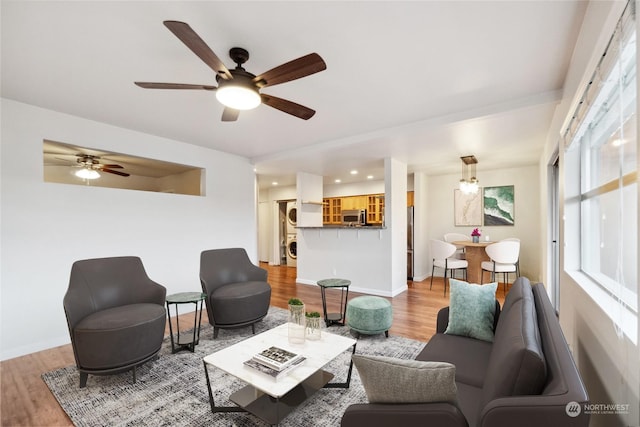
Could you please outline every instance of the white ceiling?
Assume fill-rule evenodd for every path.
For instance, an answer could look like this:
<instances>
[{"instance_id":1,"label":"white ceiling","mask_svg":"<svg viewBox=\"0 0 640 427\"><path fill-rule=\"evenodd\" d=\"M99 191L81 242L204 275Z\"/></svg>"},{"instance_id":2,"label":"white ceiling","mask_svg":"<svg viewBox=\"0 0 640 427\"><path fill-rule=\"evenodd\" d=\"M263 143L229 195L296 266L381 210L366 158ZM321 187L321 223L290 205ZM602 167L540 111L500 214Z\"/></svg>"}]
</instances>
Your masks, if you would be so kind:
<instances>
[{"instance_id":1,"label":"white ceiling","mask_svg":"<svg viewBox=\"0 0 640 427\"><path fill-rule=\"evenodd\" d=\"M317 2L223 1L1 1L1 86L3 97L86 118L248 157L256 164L262 186L277 180L282 185L295 183L295 172L303 171L348 181L350 169L359 169L359 179L370 173L382 180L383 158L391 156L407 163L409 172L454 173L460 170L460 156L474 154L478 159L478 177L483 170L537 163L539 159L561 91L587 2L568 0L544 1L323 1ZM263 105L242 114L237 122L220 122L222 108L211 91L144 90L132 84L135 80L215 85L214 73L161 23L165 20L186 21L228 66L233 67L227 51L236 45L249 50L251 57L244 67L255 75L313 51L321 55L327 64L327 71L285 84L264 88L262 92L304 104L318 112L307 122Z\"/></svg>"}]
</instances>

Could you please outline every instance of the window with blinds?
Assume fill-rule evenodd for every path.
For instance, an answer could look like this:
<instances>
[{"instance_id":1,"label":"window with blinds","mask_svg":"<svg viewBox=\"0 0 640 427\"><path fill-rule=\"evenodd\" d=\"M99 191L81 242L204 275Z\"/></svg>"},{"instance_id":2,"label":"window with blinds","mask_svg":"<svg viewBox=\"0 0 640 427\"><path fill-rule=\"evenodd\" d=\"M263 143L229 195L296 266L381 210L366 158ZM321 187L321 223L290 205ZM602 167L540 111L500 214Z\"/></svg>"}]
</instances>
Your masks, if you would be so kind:
<instances>
[{"instance_id":1,"label":"window with blinds","mask_svg":"<svg viewBox=\"0 0 640 427\"><path fill-rule=\"evenodd\" d=\"M567 170L568 174L575 173L580 182L579 217L581 234L580 247L580 262L581 270L623 304L637 313L637 264L638 216L637 205L638 185L637 162L637 125L636 108L637 100L635 3L631 0L626 8L591 80L563 135L566 151L579 150L579 170Z\"/></svg>"}]
</instances>

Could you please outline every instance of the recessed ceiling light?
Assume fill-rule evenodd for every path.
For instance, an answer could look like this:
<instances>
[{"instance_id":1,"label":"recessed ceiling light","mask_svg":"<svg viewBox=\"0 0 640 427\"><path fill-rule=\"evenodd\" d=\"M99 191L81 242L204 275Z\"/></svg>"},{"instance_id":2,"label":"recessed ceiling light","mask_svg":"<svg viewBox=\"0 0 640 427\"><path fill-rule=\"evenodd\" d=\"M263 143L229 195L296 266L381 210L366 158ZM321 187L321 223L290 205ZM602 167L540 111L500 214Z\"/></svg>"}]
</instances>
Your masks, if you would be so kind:
<instances>
[{"instance_id":1,"label":"recessed ceiling light","mask_svg":"<svg viewBox=\"0 0 640 427\"><path fill-rule=\"evenodd\" d=\"M337 183L341 183L341 179L335 179L335 181L333 182Z\"/></svg>"},{"instance_id":2,"label":"recessed ceiling light","mask_svg":"<svg viewBox=\"0 0 640 427\"><path fill-rule=\"evenodd\" d=\"M351 170L350 173L352 175L357 175L358 173L358 171L356 170Z\"/></svg>"},{"instance_id":3,"label":"recessed ceiling light","mask_svg":"<svg viewBox=\"0 0 640 427\"><path fill-rule=\"evenodd\" d=\"M274 186L277 186L279 184L277 183L279 182L276 181L272 182L273 187Z\"/></svg>"},{"instance_id":4,"label":"recessed ceiling light","mask_svg":"<svg viewBox=\"0 0 640 427\"><path fill-rule=\"evenodd\" d=\"M368 174L367 179L372 179L375 177L373 175L369 175Z\"/></svg>"}]
</instances>

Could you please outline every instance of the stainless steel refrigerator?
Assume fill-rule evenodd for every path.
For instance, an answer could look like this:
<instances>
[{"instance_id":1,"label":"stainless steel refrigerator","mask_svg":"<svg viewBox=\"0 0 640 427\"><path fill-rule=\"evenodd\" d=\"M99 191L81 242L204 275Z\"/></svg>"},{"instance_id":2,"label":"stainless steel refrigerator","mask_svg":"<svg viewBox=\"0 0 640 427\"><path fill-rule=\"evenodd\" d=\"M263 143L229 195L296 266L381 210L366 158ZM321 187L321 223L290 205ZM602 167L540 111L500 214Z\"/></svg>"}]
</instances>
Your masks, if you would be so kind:
<instances>
[{"instance_id":1,"label":"stainless steel refrigerator","mask_svg":"<svg viewBox=\"0 0 640 427\"><path fill-rule=\"evenodd\" d=\"M414 207L410 206L407 210L407 280L413 280L414 272L414 258L413 254L414 246Z\"/></svg>"}]
</instances>

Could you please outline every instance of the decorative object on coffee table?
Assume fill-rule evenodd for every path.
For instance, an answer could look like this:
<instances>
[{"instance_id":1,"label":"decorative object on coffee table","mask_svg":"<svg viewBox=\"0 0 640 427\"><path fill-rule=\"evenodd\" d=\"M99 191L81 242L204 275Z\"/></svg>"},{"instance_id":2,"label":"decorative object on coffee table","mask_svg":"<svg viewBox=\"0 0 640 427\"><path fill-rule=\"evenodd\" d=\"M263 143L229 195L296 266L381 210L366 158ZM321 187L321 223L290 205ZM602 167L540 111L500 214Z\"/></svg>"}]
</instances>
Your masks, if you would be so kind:
<instances>
[{"instance_id":1,"label":"decorative object on coffee table","mask_svg":"<svg viewBox=\"0 0 640 427\"><path fill-rule=\"evenodd\" d=\"M310 313L306 313L306 339L313 340L321 340L321 320L320 313L315 311Z\"/></svg>"},{"instance_id":2,"label":"decorative object on coffee table","mask_svg":"<svg viewBox=\"0 0 640 427\"><path fill-rule=\"evenodd\" d=\"M356 332L356 335L363 334L371 335L383 333L388 337L388 331L392 324L393 317L391 304L387 299L376 296L367 295L354 298L348 302L346 311L347 323L351 330Z\"/></svg>"},{"instance_id":3,"label":"decorative object on coffee table","mask_svg":"<svg viewBox=\"0 0 640 427\"><path fill-rule=\"evenodd\" d=\"M184 292L170 295L166 297L167 312L170 334L172 353L184 350L188 350L194 352L195 346L199 343L201 325L203 302L207 295L201 292ZM178 307L182 304L195 304L194 319L194 323L191 337L183 333L181 338L179 320L179 314ZM171 320L171 314L170 305L175 305L176 338L174 339L173 326Z\"/></svg>"},{"instance_id":4,"label":"decorative object on coffee table","mask_svg":"<svg viewBox=\"0 0 640 427\"><path fill-rule=\"evenodd\" d=\"M481 233L478 228L474 228L474 229L471 234L472 239L473 243L479 243L479 239L481 235Z\"/></svg>"},{"instance_id":5,"label":"decorative object on coffee table","mask_svg":"<svg viewBox=\"0 0 640 427\"><path fill-rule=\"evenodd\" d=\"M347 304L349 287L352 281L338 278L333 278L329 279L324 279L317 282L321 289L321 293L325 322L326 326L330 326L334 324L343 326L345 324L346 306ZM340 288L341 291L340 313L327 313L326 290L328 288Z\"/></svg>"},{"instance_id":6,"label":"decorative object on coffee table","mask_svg":"<svg viewBox=\"0 0 640 427\"><path fill-rule=\"evenodd\" d=\"M303 302L296 298L291 298L288 302L289 313L288 320L288 339L291 344L304 344L306 334L306 330L305 307Z\"/></svg>"}]
</instances>

